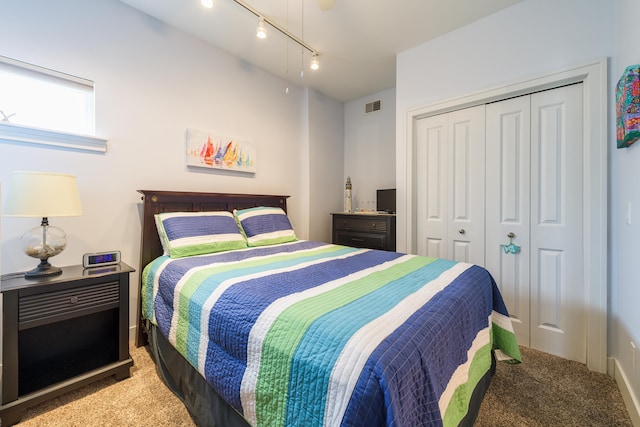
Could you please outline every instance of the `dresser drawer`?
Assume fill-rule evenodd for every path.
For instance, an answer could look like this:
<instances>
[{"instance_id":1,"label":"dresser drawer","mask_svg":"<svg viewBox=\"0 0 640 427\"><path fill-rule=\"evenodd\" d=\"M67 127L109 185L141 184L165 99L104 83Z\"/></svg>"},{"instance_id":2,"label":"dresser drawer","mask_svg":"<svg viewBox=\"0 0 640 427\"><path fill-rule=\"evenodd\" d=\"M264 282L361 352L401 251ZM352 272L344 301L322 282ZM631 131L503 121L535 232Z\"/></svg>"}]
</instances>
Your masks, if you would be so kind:
<instances>
[{"instance_id":1,"label":"dresser drawer","mask_svg":"<svg viewBox=\"0 0 640 427\"><path fill-rule=\"evenodd\" d=\"M108 282L90 285L63 290L18 297L18 324L20 330L46 323L72 318L90 313L118 307L119 301L119 281Z\"/></svg>"},{"instance_id":2,"label":"dresser drawer","mask_svg":"<svg viewBox=\"0 0 640 427\"><path fill-rule=\"evenodd\" d=\"M387 220L384 218L378 218L371 216L360 217L354 216L335 217L335 229L355 230L376 231L383 233L387 232Z\"/></svg>"},{"instance_id":3,"label":"dresser drawer","mask_svg":"<svg viewBox=\"0 0 640 427\"><path fill-rule=\"evenodd\" d=\"M360 248L367 248L384 250L386 247L386 235L382 234L368 233L335 230L335 242L336 244Z\"/></svg>"}]
</instances>

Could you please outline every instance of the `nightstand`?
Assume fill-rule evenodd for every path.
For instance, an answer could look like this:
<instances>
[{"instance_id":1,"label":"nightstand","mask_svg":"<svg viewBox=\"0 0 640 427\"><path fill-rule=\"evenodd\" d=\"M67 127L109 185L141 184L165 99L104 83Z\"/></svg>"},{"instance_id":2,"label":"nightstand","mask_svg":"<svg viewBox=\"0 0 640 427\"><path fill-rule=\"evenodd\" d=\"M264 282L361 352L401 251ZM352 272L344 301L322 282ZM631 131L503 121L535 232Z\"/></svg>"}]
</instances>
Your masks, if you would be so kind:
<instances>
[{"instance_id":1,"label":"nightstand","mask_svg":"<svg viewBox=\"0 0 640 427\"><path fill-rule=\"evenodd\" d=\"M396 250L396 216L393 214L339 213L333 213L332 230L332 243L337 244L361 248L367 248L394 251Z\"/></svg>"},{"instance_id":2,"label":"nightstand","mask_svg":"<svg viewBox=\"0 0 640 427\"><path fill-rule=\"evenodd\" d=\"M22 276L6 275L2 277L0 288L2 295L3 318L2 349L2 391L0 411L1 426L6 426L18 423L26 408L103 378L113 375L119 380L130 377L130 368L133 364L128 348L129 306L129 274L135 270L125 263L111 266L85 269L81 266L62 267L62 274L40 279L26 279Z\"/></svg>"}]
</instances>

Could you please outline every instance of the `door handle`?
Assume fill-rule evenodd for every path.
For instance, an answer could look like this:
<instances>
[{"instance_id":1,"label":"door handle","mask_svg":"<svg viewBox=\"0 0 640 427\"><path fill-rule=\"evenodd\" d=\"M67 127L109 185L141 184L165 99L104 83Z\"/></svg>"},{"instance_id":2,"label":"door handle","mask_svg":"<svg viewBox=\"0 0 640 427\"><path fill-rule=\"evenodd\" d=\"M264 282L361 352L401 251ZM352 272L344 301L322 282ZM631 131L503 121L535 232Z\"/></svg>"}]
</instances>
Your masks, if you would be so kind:
<instances>
[{"instance_id":1,"label":"door handle","mask_svg":"<svg viewBox=\"0 0 640 427\"><path fill-rule=\"evenodd\" d=\"M463 229L460 229L458 230L459 234L464 235L466 233L465 229L461 228Z\"/></svg>"}]
</instances>

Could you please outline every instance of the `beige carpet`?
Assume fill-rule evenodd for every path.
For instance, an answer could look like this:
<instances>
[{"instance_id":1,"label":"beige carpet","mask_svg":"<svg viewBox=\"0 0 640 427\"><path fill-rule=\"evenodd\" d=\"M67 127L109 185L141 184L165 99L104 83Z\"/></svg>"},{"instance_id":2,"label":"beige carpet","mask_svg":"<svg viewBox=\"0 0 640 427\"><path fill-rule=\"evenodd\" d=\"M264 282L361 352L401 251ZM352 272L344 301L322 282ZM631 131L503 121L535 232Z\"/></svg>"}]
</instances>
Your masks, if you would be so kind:
<instances>
[{"instance_id":1,"label":"beige carpet","mask_svg":"<svg viewBox=\"0 0 640 427\"><path fill-rule=\"evenodd\" d=\"M526 426L594 426L603 427L632 426L615 382L607 376L588 371L585 366L532 350L522 348L524 363L517 365L500 363L489 390L483 402L476 427ZM32 408L25 412L19 427L64 426L189 426L195 425L179 400L163 384L156 373L154 365L145 347L130 349L134 364L131 378L118 382L111 378L103 380Z\"/></svg>"}]
</instances>

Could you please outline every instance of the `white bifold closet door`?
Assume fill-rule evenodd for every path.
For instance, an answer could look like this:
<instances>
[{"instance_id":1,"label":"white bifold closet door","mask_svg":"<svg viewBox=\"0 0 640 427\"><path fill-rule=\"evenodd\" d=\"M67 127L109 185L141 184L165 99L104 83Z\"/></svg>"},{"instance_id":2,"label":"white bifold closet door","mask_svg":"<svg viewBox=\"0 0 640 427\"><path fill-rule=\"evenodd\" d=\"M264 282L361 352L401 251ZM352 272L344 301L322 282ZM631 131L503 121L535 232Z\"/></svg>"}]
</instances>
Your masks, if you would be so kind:
<instances>
[{"instance_id":1,"label":"white bifold closet door","mask_svg":"<svg viewBox=\"0 0 640 427\"><path fill-rule=\"evenodd\" d=\"M498 283L511 316L520 344L584 363L586 362L586 322L583 255L583 219L582 86L577 84L490 104L486 107L487 167L486 188L486 266ZM521 248L519 253L505 252L503 245L509 244L510 239Z\"/></svg>"},{"instance_id":2,"label":"white bifold closet door","mask_svg":"<svg viewBox=\"0 0 640 427\"><path fill-rule=\"evenodd\" d=\"M582 84L577 84L417 120L416 127L416 221L418 254L484 265L496 279L513 320L514 327L520 344L584 363L586 359L586 300L583 258L583 175L583 115ZM521 248L519 253L505 252L504 247L511 242Z\"/></svg>"},{"instance_id":3,"label":"white bifold closet door","mask_svg":"<svg viewBox=\"0 0 640 427\"><path fill-rule=\"evenodd\" d=\"M417 203L417 254L434 257L444 258L484 265L484 231L485 125L485 106L482 105L445 114L418 120L417 125L416 169Z\"/></svg>"}]
</instances>

